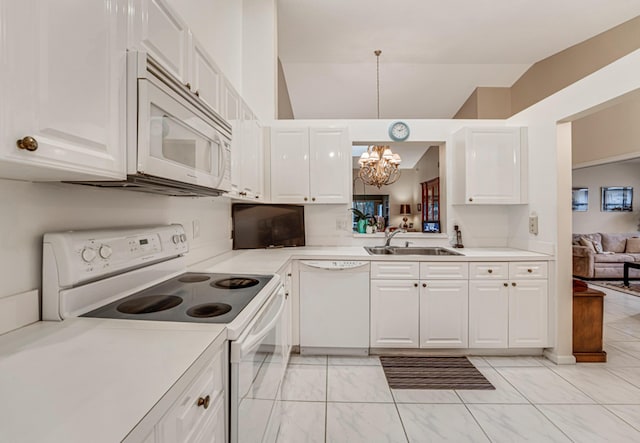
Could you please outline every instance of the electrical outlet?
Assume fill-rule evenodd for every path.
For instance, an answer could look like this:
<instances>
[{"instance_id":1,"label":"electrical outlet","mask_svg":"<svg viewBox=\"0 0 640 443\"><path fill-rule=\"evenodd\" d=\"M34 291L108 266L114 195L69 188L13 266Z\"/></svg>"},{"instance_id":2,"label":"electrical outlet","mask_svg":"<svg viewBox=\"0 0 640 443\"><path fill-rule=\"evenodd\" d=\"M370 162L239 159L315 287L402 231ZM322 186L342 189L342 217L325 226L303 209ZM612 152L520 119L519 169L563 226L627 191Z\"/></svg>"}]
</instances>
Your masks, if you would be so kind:
<instances>
[{"instance_id":1,"label":"electrical outlet","mask_svg":"<svg viewBox=\"0 0 640 443\"><path fill-rule=\"evenodd\" d=\"M538 217L537 215L533 215L529 217L529 233L534 235L538 235Z\"/></svg>"},{"instance_id":2,"label":"electrical outlet","mask_svg":"<svg viewBox=\"0 0 640 443\"><path fill-rule=\"evenodd\" d=\"M200 237L200 223L198 219L194 219L192 222L193 234L193 238L195 239Z\"/></svg>"}]
</instances>

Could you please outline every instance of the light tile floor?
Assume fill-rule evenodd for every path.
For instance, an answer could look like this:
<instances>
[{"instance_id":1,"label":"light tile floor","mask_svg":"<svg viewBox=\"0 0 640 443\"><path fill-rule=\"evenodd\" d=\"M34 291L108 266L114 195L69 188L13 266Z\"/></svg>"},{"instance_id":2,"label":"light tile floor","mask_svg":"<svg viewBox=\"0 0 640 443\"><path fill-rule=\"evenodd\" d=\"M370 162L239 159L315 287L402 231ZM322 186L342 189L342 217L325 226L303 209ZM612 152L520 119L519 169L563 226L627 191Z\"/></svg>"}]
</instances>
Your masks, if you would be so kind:
<instances>
[{"instance_id":1,"label":"light tile floor","mask_svg":"<svg viewBox=\"0 0 640 443\"><path fill-rule=\"evenodd\" d=\"M536 442L640 442L640 298L605 289L605 349L608 354L608 362L558 366L541 357L471 357L471 362L494 384L495 391L469 390L393 390L388 387L378 357L292 357L283 388L284 418L278 437L278 443L329 442L369 443L386 442L513 442L526 440Z\"/></svg>"}]
</instances>

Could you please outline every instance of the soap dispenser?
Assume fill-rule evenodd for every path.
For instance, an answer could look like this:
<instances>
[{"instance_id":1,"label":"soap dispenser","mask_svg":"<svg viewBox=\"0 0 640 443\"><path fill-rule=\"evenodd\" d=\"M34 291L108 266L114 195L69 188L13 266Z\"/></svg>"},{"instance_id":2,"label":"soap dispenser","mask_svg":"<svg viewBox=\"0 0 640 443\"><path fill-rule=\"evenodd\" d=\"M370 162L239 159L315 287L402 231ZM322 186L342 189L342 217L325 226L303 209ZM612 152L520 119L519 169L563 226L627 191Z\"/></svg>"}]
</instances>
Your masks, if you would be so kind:
<instances>
[{"instance_id":1,"label":"soap dispenser","mask_svg":"<svg viewBox=\"0 0 640 443\"><path fill-rule=\"evenodd\" d=\"M459 231L459 227L458 225L454 225L455 237L455 244L452 246L455 248L464 248L463 244L462 243L462 234L460 229Z\"/></svg>"}]
</instances>

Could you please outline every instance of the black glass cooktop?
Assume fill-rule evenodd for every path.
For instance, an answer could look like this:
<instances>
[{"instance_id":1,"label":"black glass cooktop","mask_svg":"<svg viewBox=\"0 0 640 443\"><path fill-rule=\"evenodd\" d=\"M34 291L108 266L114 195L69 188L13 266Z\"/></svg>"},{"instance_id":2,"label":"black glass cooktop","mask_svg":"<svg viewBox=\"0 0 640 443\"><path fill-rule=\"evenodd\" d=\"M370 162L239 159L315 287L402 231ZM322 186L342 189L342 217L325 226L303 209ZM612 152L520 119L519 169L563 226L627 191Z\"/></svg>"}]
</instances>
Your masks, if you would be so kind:
<instances>
[{"instance_id":1,"label":"black glass cooktop","mask_svg":"<svg viewBox=\"0 0 640 443\"><path fill-rule=\"evenodd\" d=\"M83 315L85 317L186 322L215 323L229 323L238 315L273 277L268 275L185 273L144 290L113 302Z\"/></svg>"}]
</instances>

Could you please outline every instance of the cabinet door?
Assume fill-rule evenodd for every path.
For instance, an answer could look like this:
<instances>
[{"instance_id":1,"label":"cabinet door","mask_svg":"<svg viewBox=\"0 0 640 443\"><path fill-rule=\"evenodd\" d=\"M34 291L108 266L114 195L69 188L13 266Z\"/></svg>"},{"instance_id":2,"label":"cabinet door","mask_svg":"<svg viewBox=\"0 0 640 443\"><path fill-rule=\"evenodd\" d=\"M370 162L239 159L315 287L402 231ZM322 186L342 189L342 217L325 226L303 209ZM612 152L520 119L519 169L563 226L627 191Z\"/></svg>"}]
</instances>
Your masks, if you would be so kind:
<instances>
[{"instance_id":1,"label":"cabinet door","mask_svg":"<svg viewBox=\"0 0 640 443\"><path fill-rule=\"evenodd\" d=\"M133 25L132 29L130 46L136 49L145 51L175 77L185 85L189 82L188 62L190 42L190 36L186 23L171 8L165 0L131 0Z\"/></svg>"},{"instance_id":2,"label":"cabinet door","mask_svg":"<svg viewBox=\"0 0 640 443\"><path fill-rule=\"evenodd\" d=\"M371 325L370 348L417 348L419 336L419 290L417 286L418 281L386 280L371 280Z\"/></svg>"},{"instance_id":3,"label":"cabinet door","mask_svg":"<svg viewBox=\"0 0 640 443\"><path fill-rule=\"evenodd\" d=\"M309 201L309 130L305 128L272 128L271 135L271 201L278 203L304 203Z\"/></svg>"},{"instance_id":4,"label":"cabinet door","mask_svg":"<svg viewBox=\"0 0 640 443\"><path fill-rule=\"evenodd\" d=\"M501 128L495 129L475 128L467 130L465 159L466 165L466 203L471 204L507 204L520 203L521 182L520 128Z\"/></svg>"},{"instance_id":5,"label":"cabinet door","mask_svg":"<svg viewBox=\"0 0 640 443\"><path fill-rule=\"evenodd\" d=\"M317 203L348 203L351 198L351 169L352 165L351 150L346 128L311 128L309 133L310 159L309 185L311 201Z\"/></svg>"},{"instance_id":6,"label":"cabinet door","mask_svg":"<svg viewBox=\"0 0 640 443\"><path fill-rule=\"evenodd\" d=\"M4 1L0 18L2 57L0 68L0 160L4 160L0 166L0 177L32 180L121 179L125 177L126 115L126 2L121 0L49 2L44 0ZM19 149L15 141L28 136L33 138L39 143L35 151Z\"/></svg>"},{"instance_id":7,"label":"cabinet door","mask_svg":"<svg viewBox=\"0 0 640 443\"><path fill-rule=\"evenodd\" d=\"M228 80L223 81L222 90L223 110L222 117L232 124L241 119L241 103L239 95L235 90ZM235 137L235 125L233 129L234 130L233 134Z\"/></svg>"},{"instance_id":8,"label":"cabinet door","mask_svg":"<svg viewBox=\"0 0 640 443\"><path fill-rule=\"evenodd\" d=\"M508 344L509 312L509 289L507 281L469 280L469 348L506 348Z\"/></svg>"},{"instance_id":9,"label":"cabinet door","mask_svg":"<svg viewBox=\"0 0 640 443\"><path fill-rule=\"evenodd\" d=\"M191 89L197 95L217 113L221 115L221 83L224 82L222 73L198 41L193 38L192 51L192 62Z\"/></svg>"},{"instance_id":10,"label":"cabinet door","mask_svg":"<svg viewBox=\"0 0 640 443\"><path fill-rule=\"evenodd\" d=\"M466 348L468 340L468 281L445 280L435 281L421 281L420 290L420 348Z\"/></svg>"},{"instance_id":11,"label":"cabinet door","mask_svg":"<svg viewBox=\"0 0 640 443\"><path fill-rule=\"evenodd\" d=\"M511 283L509 298L509 347L517 348L522 347L547 347L548 325L548 280L519 280Z\"/></svg>"}]
</instances>

